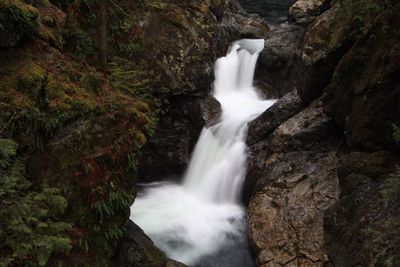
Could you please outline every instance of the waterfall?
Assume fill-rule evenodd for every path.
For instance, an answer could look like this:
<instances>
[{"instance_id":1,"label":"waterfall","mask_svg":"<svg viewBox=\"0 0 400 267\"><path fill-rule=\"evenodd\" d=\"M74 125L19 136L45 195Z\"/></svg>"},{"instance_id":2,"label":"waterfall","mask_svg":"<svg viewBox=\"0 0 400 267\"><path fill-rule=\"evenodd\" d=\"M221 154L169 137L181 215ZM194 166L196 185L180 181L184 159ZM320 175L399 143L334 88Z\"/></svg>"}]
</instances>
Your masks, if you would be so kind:
<instances>
[{"instance_id":1,"label":"waterfall","mask_svg":"<svg viewBox=\"0 0 400 267\"><path fill-rule=\"evenodd\" d=\"M234 42L231 46L226 56L218 59L215 65L215 80L213 86L213 96L221 103L222 111L219 123L209 128L203 129L195 148L190 162L181 185L164 182L146 185L135 201L131 208L131 220L138 224L160 249L164 251L169 257L187 264L204 266L208 256L217 259L216 253L226 253L230 258L236 256L228 266L252 266L251 260L242 255L248 253L246 246L247 239L245 229L246 222L244 209L240 204L240 193L246 171L246 149L245 140L247 132L247 124L273 104L276 100L263 100L257 93L252 84L257 58L264 46L264 39L244 39Z\"/></svg>"}]
</instances>

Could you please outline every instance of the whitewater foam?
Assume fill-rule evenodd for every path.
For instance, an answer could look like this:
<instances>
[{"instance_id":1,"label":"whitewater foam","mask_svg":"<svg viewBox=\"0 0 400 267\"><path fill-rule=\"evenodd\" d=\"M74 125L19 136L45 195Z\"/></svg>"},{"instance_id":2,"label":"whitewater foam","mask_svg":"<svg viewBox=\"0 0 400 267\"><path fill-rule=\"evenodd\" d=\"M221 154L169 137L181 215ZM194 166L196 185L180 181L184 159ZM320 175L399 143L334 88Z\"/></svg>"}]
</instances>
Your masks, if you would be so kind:
<instances>
[{"instance_id":1,"label":"whitewater foam","mask_svg":"<svg viewBox=\"0 0 400 267\"><path fill-rule=\"evenodd\" d=\"M220 122L209 128L203 129L195 148L190 162L181 185L169 183L155 183L146 185L136 199L131 208L131 220L138 224L157 246L171 258L190 265L195 265L209 255L214 255L225 248L230 247L240 248L241 253L245 253L242 245L235 245L235 242L246 242L246 217L244 209L240 204L240 194L246 172L247 160L247 154L245 140L247 133L247 124L272 105L276 100L264 100L257 93L253 85L254 72L258 56L264 45L264 40L260 39L253 40L243 39L232 44L227 55L217 60L215 66L215 80L213 86L213 95L221 103L222 111ZM235 265L235 258L231 266L251 265L251 259L244 262L238 258ZM251 258L249 253L246 257Z\"/></svg>"}]
</instances>

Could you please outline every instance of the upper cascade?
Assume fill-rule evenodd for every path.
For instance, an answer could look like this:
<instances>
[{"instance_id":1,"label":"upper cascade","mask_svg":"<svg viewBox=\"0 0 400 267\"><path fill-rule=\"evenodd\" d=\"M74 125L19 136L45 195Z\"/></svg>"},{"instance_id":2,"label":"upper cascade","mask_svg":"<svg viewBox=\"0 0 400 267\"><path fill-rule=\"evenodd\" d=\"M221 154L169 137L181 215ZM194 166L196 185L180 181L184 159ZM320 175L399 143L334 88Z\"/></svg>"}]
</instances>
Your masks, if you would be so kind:
<instances>
[{"instance_id":1,"label":"upper cascade","mask_svg":"<svg viewBox=\"0 0 400 267\"><path fill-rule=\"evenodd\" d=\"M226 56L218 59L215 66L214 96L221 103L222 113L219 123L209 128L204 128L195 149L184 179L184 186L202 198L214 202L221 202L234 203L239 201L241 188L245 174L247 162L245 139L247 132L247 124L274 103L276 100L265 100L260 97L253 86L253 78L257 59L264 46L264 39L241 39L232 44Z\"/></svg>"},{"instance_id":2,"label":"upper cascade","mask_svg":"<svg viewBox=\"0 0 400 267\"><path fill-rule=\"evenodd\" d=\"M256 64L259 54L264 49L264 39L242 39L232 43L226 56L218 59L215 64L215 80L213 85L214 87L214 95L217 99L222 95L243 90L254 90L253 86L252 86Z\"/></svg>"}]
</instances>

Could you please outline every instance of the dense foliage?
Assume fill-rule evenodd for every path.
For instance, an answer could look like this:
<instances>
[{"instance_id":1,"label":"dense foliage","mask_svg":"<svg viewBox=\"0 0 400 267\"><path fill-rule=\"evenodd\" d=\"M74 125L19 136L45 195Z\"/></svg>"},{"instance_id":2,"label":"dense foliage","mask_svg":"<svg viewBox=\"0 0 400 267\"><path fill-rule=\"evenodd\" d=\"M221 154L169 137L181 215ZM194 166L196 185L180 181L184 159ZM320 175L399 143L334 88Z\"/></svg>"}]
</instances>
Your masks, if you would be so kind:
<instances>
[{"instance_id":1,"label":"dense foliage","mask_svg":"<svg viewBox=\"0 0 400 267\"><path fill-rule=\"evenodd\" d=\"M0 222L0 266L5 266L26 265L28 261L33 266L45 266L49 258L52 254L60 252L65 253L71 249L71 242L67 234L71 228L71 224L61 221L60 218L67 206L67 201L60 193L60 189L45 186L36 188L25 176L24 162L21 156L17 154L17 145L14 141L7 139L0 139L0 218L2 218Z\"/></svg>"},{"instance_id":2,"label":"dense foliage","mask_svg":"<svg viewBox=\"0 0 400 267\"><path fill-rule=\"evenodd\" d=\"M90 1L0 0L0 125L0 219L0 266L42 266L46 265L77 266L93 265L108 266L118 243L124 232L124 227L134 195L133 184L136 176L140 149L154 130L157 123L157 101L143 89L148 86L151 73L124 57L131 57L139 47L137 40L122 38L136 21L134 16L123 10L122 3ZM106 3L109 12L107 32L109 46L107 67L101 66L98 57L102 54L98 32L100 3Z\"/></svg>"}]
</instances>

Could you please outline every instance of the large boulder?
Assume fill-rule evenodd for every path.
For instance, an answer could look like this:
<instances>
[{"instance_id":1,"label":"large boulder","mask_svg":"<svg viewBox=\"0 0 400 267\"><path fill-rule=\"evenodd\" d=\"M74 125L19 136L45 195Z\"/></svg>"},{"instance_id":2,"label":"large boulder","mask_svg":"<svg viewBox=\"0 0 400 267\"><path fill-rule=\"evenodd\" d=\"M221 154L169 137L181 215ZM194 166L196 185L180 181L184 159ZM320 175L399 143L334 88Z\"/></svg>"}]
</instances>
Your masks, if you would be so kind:
<instances>
[{"instance_id":1,"label":"large boulder","mask_svg":"<svg viewBox=\"0 0 400 267\"><path fill-rule=\"evenodd\" d=\"M310 25L298 24L283 24L269 32L266 39L265 50L261 53L259 69L256 76L261 88L265 88L267 97L280 97L296 88L304 101L308 103L320 95L322 91L329 83L337 64L345 53L351 46L354 41L350 38L351 28L344 26L351 21L348 17L343 15L344 11L338 1L332 7L315 18Z\"/></svg>"},{"instance_id":2,"label":"large boulder","mask_svg":"<svg viewBox=\"0 0 400 267\"><path fill-rule=\"evenodd\" d=\"M336 164L335 147L338 141L338 134L331 120L324 114L320 103L313 103L311 106L280 125L269 137L251 146L251 154L258 164L251 167L248 178L256 174L258 179L250 201L248 210L249 222L249 238L259 266L321 266L327 259L324 247L324 234L323 223L324 211L334 204L339 192L336 170Z\"/></svg>"},{"instance_id":3,"label":"large boulder","mask_svg":"<svg viewBox=\"0 0 400 267\"><path fill-rule=\"evenodd\" d=\"M272 29L266 36L264 50L260 53L259 62L256 70L255 81L256 86L260 88L267 98L277 98L281 97L295 88L295 81L290 78L293 71L296 67L294 57L295 56L299 41L304 32L303 28L293 24L283 24L280 26Z\"/></svg>"},{"instance_id":4,"label":"large boulder","mask_svg":"<svg viewBox=\"0 0 400 267\"><path fill-rule=\"evenodd\" d=\"M249 128L247 137L246 142L249 145L253 144L265 138L277 128L281 124L299 112L304 108L303 102L297 92L297 90L293 90L293 91L283 96L282 98L278 99L276 103L264 112L258 117L253 121L249 123Z\"/></svg>"},{"instance_id":5,"label":"large boulder","mask_svg":"<svg viewBox=\"0 0 400 267\"><path fill-rule=\"evenodd\" d=\"M294 19L296 23L303 24L307 24L309 23L319 15L327 8L331 1L329 0L298 0L290 7L289 11L289 15Z\"/></svg>"},{"instance_id":6,"label":"large boulder","mask_svg":"<svg viewBox=\"0 0 400 267\"><path fill-rule=\"evenodd\" d=\"M338 1L333 7L316 18L314 22L310 25L302 38L300 45L296 53L296 68L292 74L296 82L296 86L302 98L307 102L311 101L320 95L322 91L329 83L337 64L345 53L351 46L353 42L350 37L350 30L344 25L348 22L343 21L342 15L343 11Z\"/></svg>"},{"instance_id":7,"label":"large boulder","mask_svg":"<svg viewBox=\"0 0 400 267\"><path fill-rule=\"evenodd\" d=\"M218 57L224 56L227 49L227 44L235 40L243 38L264 38L269 30L268 26L261 17L255 14L249 14L245 12L239 4L237 0L215 0L211 2L214 3L214 11L216 5L218 11L214 13L220 23L218 26L214 35L214 43Z\"/></svg>"}]
</instances>

